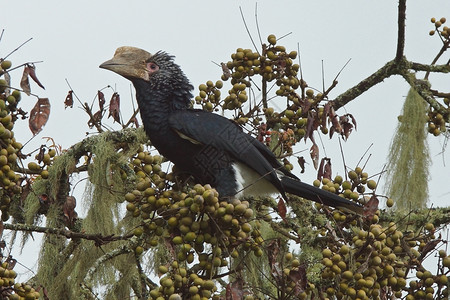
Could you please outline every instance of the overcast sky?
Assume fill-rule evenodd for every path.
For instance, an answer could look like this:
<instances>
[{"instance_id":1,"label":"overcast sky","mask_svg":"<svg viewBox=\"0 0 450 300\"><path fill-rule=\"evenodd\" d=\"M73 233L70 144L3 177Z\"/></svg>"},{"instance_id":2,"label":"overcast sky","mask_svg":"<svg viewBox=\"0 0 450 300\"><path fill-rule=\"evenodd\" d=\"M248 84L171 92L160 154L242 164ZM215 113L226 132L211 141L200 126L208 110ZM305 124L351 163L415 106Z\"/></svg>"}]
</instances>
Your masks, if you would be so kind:
<instances>
[{"instance_id":1,"label":"overcast sky","mask_svg":"<svg viewBox=\"0 0 450 300\"><path fill-rule=\"evenodd\" d=\"M31 61L44 61L36 66L36 72L46 91L32 83L32 92L50 99L52 107L49 121L44 129L24 151L31 151L44 142L43 137L51 136L66 149L86 136L88 118L76 102L73 109L64 110L64 100L68 90L66 78L83 102L91 102L99 89L112 85L121 96L121 106L124 116L129 116L131 109L130 83L116 74L98 68L99 64L112 57L116 48L124 45L140 47L152 53L162 49L173 54L195 87L208 80L218 80L222 70L210 61L227 62L235 48L253 48L242 21L239 9L240 5L253 38L259 42L255 24L255 1L85 1L31 1L13 0L3 4L3 15L0 28L5 30L0 46L0 58L30 38L34 38L9 58L16 65ZM309 85L321 89L322 84L321 63L324 62L326 86L330 85L333 79L347 61L352 60L340 75L338 85L331 94L332 99L375 71L394 57L396 48L397 20L397 1L390 0L302 1L258 1L258 20L263 41L270 33L279 37L292 32L279 43L294 51L299 43L304 76ZM372 142L369 152L373 155L365 168L370 175L380 172L385 162L388 149L404 99L410 87L399 77L392 77L367 92L338 112L342 114L346 111L354 115L358 123L358 131L352 133L344 148L347 164L353 168ZM433 28L429 18L446 16L450 20L450 0L436 0L431 2L408 1L405 55L408 59L424 63L430 63L441 46L437 36L431 37L427 33ZM429 141L433 160L430 187L430 202L435 206L448 205L450 196L449 177L449 154L439 155L444 137L430 137ZM328 141L323 137L328 157L332 158L334 174L343 174L343 170L337 138ZM32 136L26 121L16 125L15 136L22 143ZM431 76L433 87L449 93L449 76ZM21 105L28 112L33 106L36 98L24 96ZM310 164L306 174L300 176L305 182L312 182L316 174ZM12 72L12 82L18 86L22 70ZM447 53L441 64L450 58ZM310 149L308 144L299 149ZM112 92L104 91L108 98Z\"/></svg>"}]
</instances>

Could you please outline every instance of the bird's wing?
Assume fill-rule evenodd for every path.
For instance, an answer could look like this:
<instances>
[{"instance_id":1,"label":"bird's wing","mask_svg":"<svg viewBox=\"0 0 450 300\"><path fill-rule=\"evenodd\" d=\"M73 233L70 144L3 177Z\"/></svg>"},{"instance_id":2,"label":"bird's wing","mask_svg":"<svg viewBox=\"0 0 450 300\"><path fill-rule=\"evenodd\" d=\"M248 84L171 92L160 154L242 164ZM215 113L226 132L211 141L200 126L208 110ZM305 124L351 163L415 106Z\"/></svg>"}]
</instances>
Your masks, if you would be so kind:
<instances>
[{"instance_id":1,"label":"bird's wing","mask_svg":"<svg viewBox=\"0 0 450 300\"><path fill-rule=\"evenodd\" d=\"M200 110L179 110L172 113L169 117L169 126L181 137L195 144L201 144L206 147L210 146L218 149L222 149L237 161L243 163L271 182L284 196L284 189L279 179L276 174L275 169L283 167L277 160L270 150L257 140L242 131L242 129L235 123L219 115Z\"/></svg>"}]
</instances>

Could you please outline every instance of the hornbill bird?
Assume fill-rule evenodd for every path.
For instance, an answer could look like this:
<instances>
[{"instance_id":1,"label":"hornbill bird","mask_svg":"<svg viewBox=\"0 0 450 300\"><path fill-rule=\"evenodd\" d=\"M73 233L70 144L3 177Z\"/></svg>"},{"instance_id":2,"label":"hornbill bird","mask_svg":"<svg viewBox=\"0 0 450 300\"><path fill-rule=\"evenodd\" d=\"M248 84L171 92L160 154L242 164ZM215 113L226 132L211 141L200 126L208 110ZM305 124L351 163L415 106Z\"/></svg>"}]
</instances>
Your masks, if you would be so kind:
<instances>
[{"instance_id":1,"label":"hornbill bird","mask_svg":"<svg viewBox=\"0 0 450 300\"><path fill-rule=\"evenodd\" d=\"M144 128L151 142L161 154L174 163L178 170L192 175L197 182L215 187L221 198L280 194L284 199L288 200L286 193L292 194L330 206L360 214L364 212L362 206L322 189L303 183L280 163L272 152L261 142L247 134L234 122L222 116L210 112L190 108L193 87L181 69L174 61L174 57L160 50L153 55L146 51L135 47L121 47L116 50L113 58L103 63L100 67L114 72L133 82Z\"/></svg>"}]
</instances>

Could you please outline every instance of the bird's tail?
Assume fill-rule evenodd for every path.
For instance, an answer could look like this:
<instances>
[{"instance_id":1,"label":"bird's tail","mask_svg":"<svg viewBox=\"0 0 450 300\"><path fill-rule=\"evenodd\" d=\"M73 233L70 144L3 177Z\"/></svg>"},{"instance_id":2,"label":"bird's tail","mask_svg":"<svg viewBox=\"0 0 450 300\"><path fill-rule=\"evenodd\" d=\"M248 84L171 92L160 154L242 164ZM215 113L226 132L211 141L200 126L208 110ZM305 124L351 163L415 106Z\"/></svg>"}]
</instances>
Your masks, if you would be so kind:
<instances>
[{"instance_id":1,"label":"bird's tail","mask_svg":"<svg viewBox=\"0 0 450 300\"><path fill-rule=\"evenodd\" d=\"M286 177L282 177L281 181L284 188L285 192L299 196L322 204L358 214L363 216L364 207L337 195L324 190L302 182L294 178Z\"/></svg>"}]
</instances>

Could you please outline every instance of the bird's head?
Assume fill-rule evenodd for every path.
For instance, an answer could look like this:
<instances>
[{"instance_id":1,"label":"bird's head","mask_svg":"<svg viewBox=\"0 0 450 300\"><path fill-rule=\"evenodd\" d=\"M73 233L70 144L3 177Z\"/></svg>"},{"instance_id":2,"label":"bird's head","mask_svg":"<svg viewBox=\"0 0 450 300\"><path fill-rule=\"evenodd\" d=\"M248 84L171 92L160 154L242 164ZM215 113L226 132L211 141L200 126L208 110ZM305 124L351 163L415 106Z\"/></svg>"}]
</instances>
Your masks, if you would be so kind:
<instances>
[{"instance_id":1,"label":"bird's head","mask_svg":"<svg viewBox=\"0 0 450 300\"><path fill-rule=\"evenodd\" d=\"M101 64L100 67L114 72L132 81L137 89L143 85L149 87L152 91L159 92L179 103L173 103L178 106L181 104L186 105L190 102L192 86L180 67L173 61L174 57L162 51L159 51L152 55L152 54L142 49L134 47L124 46L117 49L113 58Z\"/></svg>"}]
</instances>

